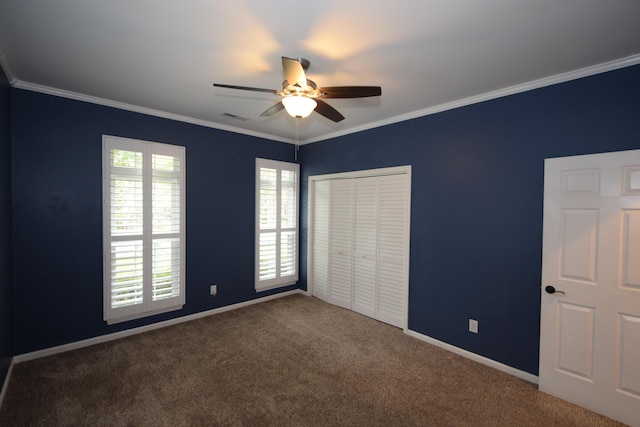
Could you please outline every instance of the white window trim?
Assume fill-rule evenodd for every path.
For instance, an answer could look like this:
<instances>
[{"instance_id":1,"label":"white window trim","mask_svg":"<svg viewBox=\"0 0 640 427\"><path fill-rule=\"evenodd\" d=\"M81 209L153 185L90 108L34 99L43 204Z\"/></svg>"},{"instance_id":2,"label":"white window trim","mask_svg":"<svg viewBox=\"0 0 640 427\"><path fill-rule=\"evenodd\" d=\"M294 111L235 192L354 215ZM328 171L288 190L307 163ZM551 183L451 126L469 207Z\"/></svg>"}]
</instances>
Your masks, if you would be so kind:
<instances>
[{"instance_id":1,"label":"white window trim","mask_svg":"<svg viewBox=\"0 0 640 427\"><path fill-rule=\"evenodd\" d=\"M256 184L255 191L255 290L259 292L290 285L297 283L299 276L299 243L300 235L299 231L300 187L300 165L296 163L291 163L260 158L256 158L255 179ZM296 222L295 231L296 237L295 260L295 274L281 277L279 268L276 268L277 273L275 279L260 280L260 200L260 168L265 168L276 169L280 178L280 171L292 171L296 173L295 199L296 211ZM281 225L279 220L281 207L280 200L281 195L280 179L278 179L277 189L278 211L278 218L275 230L277 236L277 254L276 265L280 266L280 248L279 244L280 240Z\"/></svg>"},{"instance_id":2,"label":"white window trim","mask_svg":"<svg viewBox=\"0 0 640 427\"><path fill-rule=\"evenodd\" d=\"M186 290L185 282L186 240L186 158L185 147L167 144L103 135L102 153L103 211L103 312L104 320L109 324L117 323L180 309L184 306ZM180 261L179 266L180 270L179 277L180 282L179 295L155 301L151 300L151 249L145 250L143 257L145 276L143 288L143 303L117 308L111 308L111 244L112 240L111 231L110 178L111 174L110 155L110 149L119 149L143 152L143 200L144 206L143 221L145 225L141 239L146 242L144 247L151 246L152 236L150 224L152 219L151 198L151 184L152 174L150 159L152 154L168 155L180 158L180 232L176 233L179 240Z\"/></svg>"}]
</instances>

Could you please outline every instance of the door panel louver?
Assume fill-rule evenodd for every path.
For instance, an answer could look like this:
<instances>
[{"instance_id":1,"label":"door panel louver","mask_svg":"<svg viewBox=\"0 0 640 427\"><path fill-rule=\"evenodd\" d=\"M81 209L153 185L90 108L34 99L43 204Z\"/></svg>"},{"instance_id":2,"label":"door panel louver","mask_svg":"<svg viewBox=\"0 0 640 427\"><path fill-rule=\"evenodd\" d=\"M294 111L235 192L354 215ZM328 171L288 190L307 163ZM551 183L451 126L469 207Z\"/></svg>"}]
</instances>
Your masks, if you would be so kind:
<instances>
[{"instance_id":1,"label":"door panel louver","mask_svg":"<svg viewBox=\"0 0 640 427\"><path fill-rule=\"evenodd\" d=\"M314 295L323 300L327 301L327 291L329 260L329 235L330 223L329 194L329 181L320 181L315 183L314 192L314 206L312 228L312 232L314 237L313 244L311 251L312 258L313 290Z\"/></svg>"},{"instance_id":2,"label":"door panel louver","mask_svg":"<svg viewBox=\"0 0 640 427\"><path fill-rule=\"evenodd\" d=\"M406 260L406 237L407 197L405 177L400 175L379 177L380 194L379 207L379 259L378 266L379 278L377 294L379 320L398 326L404 321L400 313L404 313L406 280L405 270Z\"/></svg>"},{"instance_id":3,"label":"door panel louver","mask_svg":"<svg viewBox=\"0 0 640 427\"><path fill-rule=\"evenodd\" d=\"M378 217L378 178L373 177L354 179L355 192L354 197L354 245L353 263L354 267L353 278L353 287L352 310L371 317L376 317L377 259L377 245L378 233L377 229Z\"/></svg>"},{"instance_id":4,"label":"door panel louver","mask_svg":"<svg viewBox=\"0 0 640 427\"><path fill-rule=\"evenodd\" d=\"M329 302L342 307L351 308L351 298L352 264L351 258L352 250L353 196L353 182L348 180L331 181L330 206L331 217L330 238L331 245L330 252L330 273Z\"/></svg>"}]
</instances>

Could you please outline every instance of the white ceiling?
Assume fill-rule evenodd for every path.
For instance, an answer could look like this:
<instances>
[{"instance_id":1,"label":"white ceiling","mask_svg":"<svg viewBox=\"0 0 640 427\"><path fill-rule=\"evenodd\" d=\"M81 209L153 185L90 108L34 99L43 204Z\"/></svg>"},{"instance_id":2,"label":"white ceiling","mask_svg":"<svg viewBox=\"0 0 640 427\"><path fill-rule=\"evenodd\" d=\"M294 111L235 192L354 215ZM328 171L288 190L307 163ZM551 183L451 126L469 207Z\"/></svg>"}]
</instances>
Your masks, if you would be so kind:
<instances>
[{"instance_id":1,"label":"white ceiling","mask_svg":"<svg viewBox=\"0 0 640 427\"><path fill-rule=\"evenodd\" d=\"M258 116L280 98L266 93L213 88L213 82L280 90L283 79L280 56L303 57L312 61L307 76L320 86L381 85L383 96L376 98L326 100L347 118L337 124L315 113L300 122L300 143L308 143L607 70L640 63L640 0L328 0L313 2L282 0L109 0L0 0L0 63L15 87L36 90L286 142L295 142L296 122L283 111L265 119ZM245 117L247 122L225 116L224 112Z\"/></svg>"}]
</instances>

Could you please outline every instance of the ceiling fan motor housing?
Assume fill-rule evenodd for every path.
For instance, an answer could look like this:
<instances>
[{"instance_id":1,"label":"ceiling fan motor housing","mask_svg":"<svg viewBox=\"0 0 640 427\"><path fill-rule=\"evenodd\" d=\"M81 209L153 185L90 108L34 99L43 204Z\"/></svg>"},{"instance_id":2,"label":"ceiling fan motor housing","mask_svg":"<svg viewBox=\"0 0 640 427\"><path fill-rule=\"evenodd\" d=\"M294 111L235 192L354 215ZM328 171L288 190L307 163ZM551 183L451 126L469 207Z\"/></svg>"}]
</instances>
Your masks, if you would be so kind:
<instances>
[{"instance_id":1,"label":"ceiling fan motor housing","mask_svg":"<svg viewBox=\"0 0 640 427\"><path fill-rule=\"evenodd\" d=\"M301 64L304 71L307 72L310 66L310 62L308 59L299 57L298 58L294 58Z\"/></svg>"}]
</instances>

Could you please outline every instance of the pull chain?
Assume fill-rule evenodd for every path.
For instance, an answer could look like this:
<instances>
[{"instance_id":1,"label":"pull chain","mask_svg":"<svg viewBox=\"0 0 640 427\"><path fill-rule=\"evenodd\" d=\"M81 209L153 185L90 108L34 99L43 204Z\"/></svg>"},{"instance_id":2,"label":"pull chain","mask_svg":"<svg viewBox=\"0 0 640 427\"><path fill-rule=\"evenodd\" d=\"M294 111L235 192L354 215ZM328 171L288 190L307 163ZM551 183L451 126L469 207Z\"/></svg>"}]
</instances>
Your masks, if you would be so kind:
<instances>
[{"instance_id":1,"label":"pull chain","mask_svg":"<svg viewBox=\"0 0 640 427\"><path fill-rule=\"evenodd\" d=\"M294 161L298 162L297 161L298 159L299 139L299 126L300 118L298 117L296 117L296 135L295 144Z\"/></svg>"}]
</instances>

